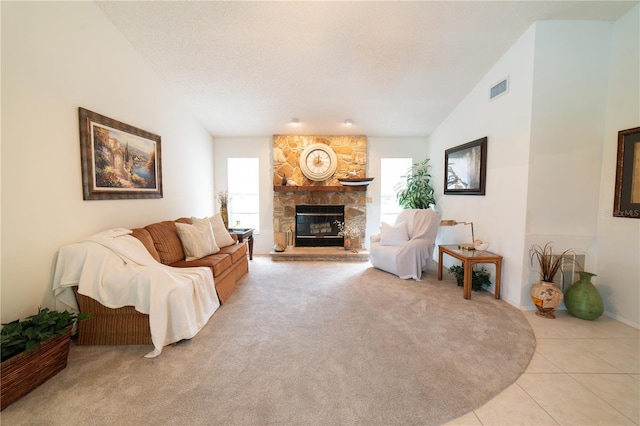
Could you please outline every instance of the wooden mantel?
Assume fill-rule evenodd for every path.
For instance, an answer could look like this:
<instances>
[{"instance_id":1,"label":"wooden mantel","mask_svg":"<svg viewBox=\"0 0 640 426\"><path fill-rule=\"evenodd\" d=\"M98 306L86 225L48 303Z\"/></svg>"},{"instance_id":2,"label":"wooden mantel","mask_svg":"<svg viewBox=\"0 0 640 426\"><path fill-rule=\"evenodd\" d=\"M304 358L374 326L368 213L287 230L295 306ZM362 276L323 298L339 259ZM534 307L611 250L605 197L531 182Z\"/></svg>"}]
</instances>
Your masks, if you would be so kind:
<instances>
[{"instance_id":1,"label":"wooden mantel","mask_svg":"<svg viewBox=\"0 0 640 426\"><path fill-rule=\"evenodd\" d=\"M333 192L339 192L362 191L366 191L367 187L366 185L358 186L345 186L341 185L333 186L329 186L309 185L301 186L285 185L287 186L279 185L274 185L274 192L305 192L310 191Z\"/></svg>"}]
</instances>

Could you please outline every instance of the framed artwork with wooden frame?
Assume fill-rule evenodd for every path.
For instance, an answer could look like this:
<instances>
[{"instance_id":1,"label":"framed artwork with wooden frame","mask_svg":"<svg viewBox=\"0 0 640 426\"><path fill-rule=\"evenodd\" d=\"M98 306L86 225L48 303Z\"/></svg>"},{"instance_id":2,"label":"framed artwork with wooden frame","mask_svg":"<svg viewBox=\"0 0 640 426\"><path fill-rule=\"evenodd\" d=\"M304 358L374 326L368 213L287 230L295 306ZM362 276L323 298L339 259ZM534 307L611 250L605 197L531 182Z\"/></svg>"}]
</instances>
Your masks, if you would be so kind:
<instances>
[{"instance_id":1,"label":"framed artwork with wooden frame","mask_svg":"<svg viewBox=\"0 0 640 426\"><path fill-rule=\"evenodd\" d=\"M80 107L79 118L83 195L84 200L131 199L141 199L162 198L161 137L154 134L96 113Z\"/></svg>"},{"instance_id":2,"label":"framed artwork with wooden frame","mask_svg":"<svg viewBox=\"0 0 640 426\"><path fill-rule=\"evenodd\" d=\"M487 137L486 137L445 150L445 165L444 194L475 195L485 195L486 168L487 152Z\"/></svg>"},{"instance_id":3,"label":"framed artwork with wooden frame","mask_svg":"<svg viewBox=\"0 0 640 426\"><path fill-rule=\"evenodd\" d=\"M616 173L613 216L617 217L636 218L640 218L640 127L624 130L618 132L618 141Z\"/></svg>"}]
</instances>

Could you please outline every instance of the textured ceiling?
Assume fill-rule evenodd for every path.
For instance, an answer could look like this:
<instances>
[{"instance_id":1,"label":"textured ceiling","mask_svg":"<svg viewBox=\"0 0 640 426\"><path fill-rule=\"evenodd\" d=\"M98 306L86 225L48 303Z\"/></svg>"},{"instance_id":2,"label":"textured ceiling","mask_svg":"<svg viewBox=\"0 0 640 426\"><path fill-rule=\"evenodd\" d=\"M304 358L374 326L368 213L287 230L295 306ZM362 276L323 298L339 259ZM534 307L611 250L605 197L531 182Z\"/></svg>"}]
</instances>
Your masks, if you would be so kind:
<instances>
[{"instance_id":1,"label":"textured ceiling","mask_svg":"<svg viewBox=\"0 0 640 426\"><path fill-rule=\"evenodd\" d=\"M100 8L150 65L184 101L214 136L261 136L290 133L311 134L358 134L401 137L426 136L439 124L500 57L535 20L560 19L616 20L638 2L591 1L581 2L474 1L354 2L339 1L319 2L166 2L162 1L122 2L98 2ZM293 116L300 119L301 125L294 129L288 122ZM349 128L342 124L348 117L356 124Z\"/></svg>"}]
</instances>

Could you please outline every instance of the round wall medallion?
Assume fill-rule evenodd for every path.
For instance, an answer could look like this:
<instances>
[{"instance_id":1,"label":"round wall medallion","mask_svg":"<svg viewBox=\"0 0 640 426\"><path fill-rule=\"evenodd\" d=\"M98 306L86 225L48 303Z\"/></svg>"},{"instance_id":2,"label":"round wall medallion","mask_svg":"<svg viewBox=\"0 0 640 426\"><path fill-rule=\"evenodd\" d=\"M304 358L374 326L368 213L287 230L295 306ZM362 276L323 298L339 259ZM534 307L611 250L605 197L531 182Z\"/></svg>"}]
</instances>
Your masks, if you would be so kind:
<instances>
[{"instance_id":1,"label":"round wall medallion","mask_svg":"<svg viewBox=\"0 0 640 426\"><path fill-rule=\"evenodd\" d=\"M325 144L319 143L315 143L304 149L300 157L300 167L303 174L309 179L313 181L322 181L327 179L333 175L337 167L337 157L332 148Z\"/></svg>"}]
</instances>

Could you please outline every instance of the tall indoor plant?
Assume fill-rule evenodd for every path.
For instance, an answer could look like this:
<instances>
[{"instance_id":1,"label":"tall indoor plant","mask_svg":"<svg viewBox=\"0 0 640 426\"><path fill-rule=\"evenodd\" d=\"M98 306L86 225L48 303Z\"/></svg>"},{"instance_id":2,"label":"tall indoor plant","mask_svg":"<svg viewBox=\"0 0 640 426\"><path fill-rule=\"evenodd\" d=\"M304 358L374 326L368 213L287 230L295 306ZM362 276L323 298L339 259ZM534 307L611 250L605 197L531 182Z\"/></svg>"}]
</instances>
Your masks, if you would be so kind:
<instances>
[{"instance_id":1,"label":"tall indoor plant","mask_svg":"<svg viewBox=\"0 0 640 426\"><path fill-rule=\"evenodd\" d=\"M433 187L431 185L431 180L429 158L414 164L407 170L406 175L401 176L406 180L400 182L394 187L399 205L405 209L427 209L436 204Z\"/></svg>"}]
</instances>

